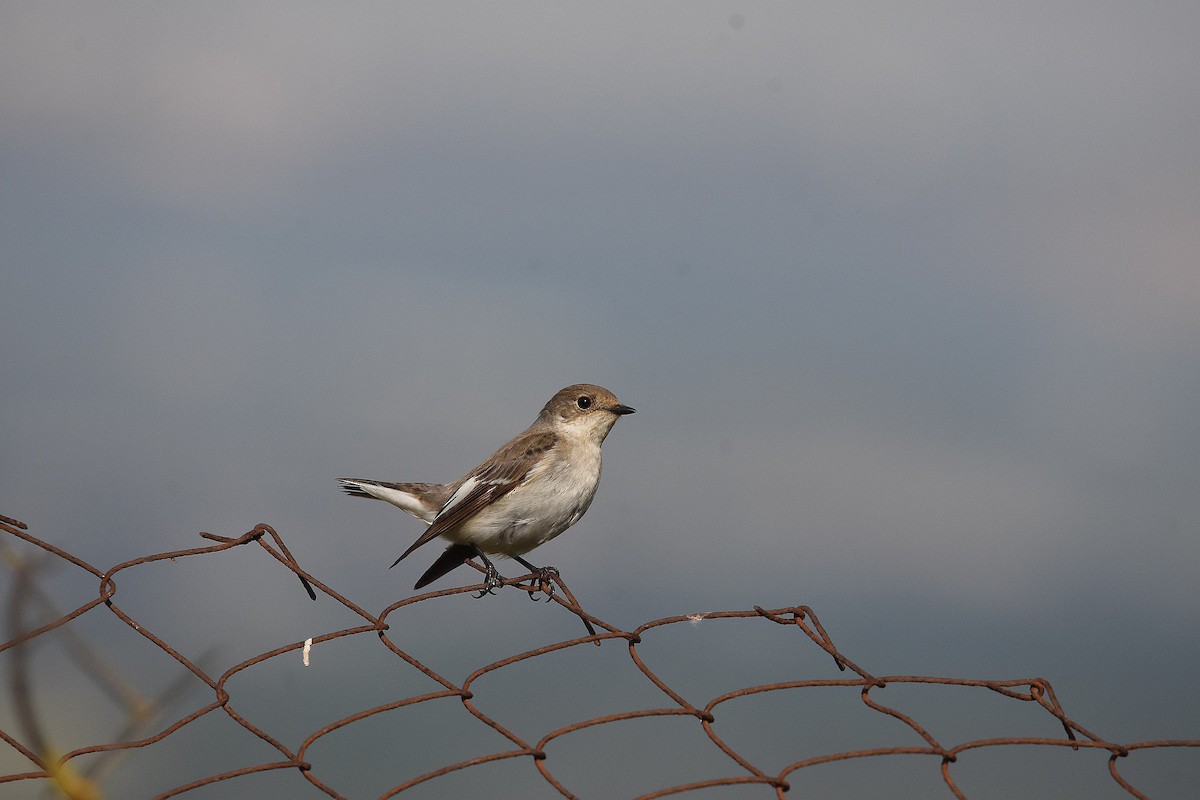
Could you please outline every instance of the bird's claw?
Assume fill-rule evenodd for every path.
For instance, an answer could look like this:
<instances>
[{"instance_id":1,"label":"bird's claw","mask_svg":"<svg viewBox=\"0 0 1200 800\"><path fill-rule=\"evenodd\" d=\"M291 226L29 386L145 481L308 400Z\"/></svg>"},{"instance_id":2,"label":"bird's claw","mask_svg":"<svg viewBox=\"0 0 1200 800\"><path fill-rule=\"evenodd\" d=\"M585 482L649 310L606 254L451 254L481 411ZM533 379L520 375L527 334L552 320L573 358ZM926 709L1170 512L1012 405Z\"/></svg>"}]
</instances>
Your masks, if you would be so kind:
<instances>
[{"instance_id":1,"label":"bird's claw","mask_svg":"<svg viewBox=\"0 0 1200 800\"><path fill-rule=\"evenodd\" d=\"M495 594L495 590L504 585L504 579L499 573L497 569L490 562L486 564L483 586L479 594L473 596L478 599L490 594Z\"/></svg>"},{"instance_id":2,"label":"bird's claw","mask_svg":"<svg viewBox=\"0 0 1200 800\"><path fill-rule=\"evenodd\" d=\"M555 567L547 566L533 570L530 584L529 599L536 602L535 595L540 592L546 594L546 603L552 599L555 589L554 579L559 577L560 573Z\"/></svg>"}]
</instances>

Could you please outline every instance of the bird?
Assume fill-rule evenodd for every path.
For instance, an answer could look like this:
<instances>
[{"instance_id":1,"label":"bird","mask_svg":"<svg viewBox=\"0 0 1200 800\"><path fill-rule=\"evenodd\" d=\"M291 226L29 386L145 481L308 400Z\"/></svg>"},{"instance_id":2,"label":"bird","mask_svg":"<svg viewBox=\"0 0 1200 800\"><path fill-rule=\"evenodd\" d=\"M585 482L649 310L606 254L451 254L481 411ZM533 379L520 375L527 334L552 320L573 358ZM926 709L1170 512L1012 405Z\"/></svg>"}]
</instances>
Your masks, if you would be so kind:
<instances>
[{"instance_id":1,"label":"bird","mask_svg":"<svg viewBox=\"0 0 1200 800\"><path fill-rule=\"evenodd\" d=\"M390 566L394 567L420 547L439 537L450 543L441 555L416 582L413 590L419 590L476 556L486 565L482 596L503 585L503 579L488 556L505 556L518 561L544 583L558 571L551 567L536 567L521 556L564 532L583 516L595 496L601 473L601 445L619 418L635 412L610 391L598 385L582 383L564 387L551 398L526 430L509 440L490 457L452 483L396 483L357 478L337 478L347 495L387 501L430 525Z\"/></svg>"}]
</instances>

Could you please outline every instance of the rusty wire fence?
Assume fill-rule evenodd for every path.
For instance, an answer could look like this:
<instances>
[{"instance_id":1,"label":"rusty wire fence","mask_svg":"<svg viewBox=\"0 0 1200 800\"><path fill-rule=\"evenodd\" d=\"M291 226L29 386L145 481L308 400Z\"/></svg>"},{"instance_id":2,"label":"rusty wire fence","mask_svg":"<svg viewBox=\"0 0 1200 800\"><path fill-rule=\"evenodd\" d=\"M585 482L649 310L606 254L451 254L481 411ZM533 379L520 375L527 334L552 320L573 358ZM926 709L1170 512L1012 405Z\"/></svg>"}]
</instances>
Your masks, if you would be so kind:
<instances>
[{"instance_id":1,"label":"rusty wire fence","mask_svg":"<svg viewBox=\"0 0 1200 800\"><path fill-rule=\"evenodd\" d=\"M26 524L0 516L0 530L42 551L42 559L30 558L4 542L0 547L11 583L6 601L7 639L0 647L10 713L0 714L0 735L18 769L0 775L0 796L14 787L32 788L40 797L105 798L105 770L125 756L186 735L207 719L225 719L266 746L272 757L227 769L187 776L154 797L223 797L219 791L270 774L289 773L330 798L362 796L361 791L338 784L336 765L314 755L320 742L398 710L424 706L445 714L448 701L505 743L485 754L444 762L415 775L387 775L387 763L374 765L388 788L372 795L384 798L437 788L442 780L502 762L519 765L549 797L613 797L606 786L583 785L563 776L557 756L572 737L646 718L666 719L702 735L708 752L700 778L658 787L638 797L713 796L711 789L740 790L739 797L786 796L800 776L818 765L879 763L897 755L933 775L944 796L970 797L955 775L977 753L1021 746L1035 750L1096 754L1090 765L1107 764L1106 783L1120 795L1149 796L1121 771L1139 753L1200 747L1200 740L1107 741L1067 715L1050 684L1042 678L987 680L909 675L874 675L840 652L812 609L804 606L737 610L665 617L626 631L584 610L561 578L538 585L528 576L505 584L555 604L578 618L581 635L512 654L457 677L439 673L390 635L389 621L404 609L438 598L479 591L478 585L422 593L371 613L299 566L275 529L263 524L236 538L202 533L210 545L148 555L102 570L29 533ZM256 545L297 576L311 598L326 597L349 612L359 623L265 651L218 671L206 666L209 656L188 658L173 643L173 631L151 630L122 607L117 585L123 571ZM418 695L399 691L389 700L333 719L291 741L245 710L247 701L228 688L238 677L284 659L308 661L315 648L348 638L373 641L375 650L441 687ZM664 631L704 620L758 621L784 637L802 634L824 661L837 667L834 677L812 677L740 687L714 696L692 697L650 667L639 648ZM517 734L517 725L481 710L480 679L569 650L586 659L598 658L596 646L628 653L625 663L662 704L579 719L529 737ZM899 724L896 745L834 750L789 741L787 731L768 732L790 757L780 769L777 755L767 756L733 744L721 725L726 711L752 698L776 698L823 688L846 690L858 694L857 708ZM981 690L1008 702L1033 708L1062 733L1056 735L1013 735L946 742L909 712L879 701L883 688L905 685ZM27 652L53 638L122 713L106 739L65 751L56 745L59 735L39 710L41 697L67 694L43 683ZM120 636L148 644L179 666L177 677L152 694L108 660L76 629L81 618L112 614ZM46 562L67 562L98 580L99 592L75 608L63 609L38 577ZM182 714L170 711L198 687L208 697ZM421 730L401 730L399 736L421 737Z\"/></svg>"}]
</instances>

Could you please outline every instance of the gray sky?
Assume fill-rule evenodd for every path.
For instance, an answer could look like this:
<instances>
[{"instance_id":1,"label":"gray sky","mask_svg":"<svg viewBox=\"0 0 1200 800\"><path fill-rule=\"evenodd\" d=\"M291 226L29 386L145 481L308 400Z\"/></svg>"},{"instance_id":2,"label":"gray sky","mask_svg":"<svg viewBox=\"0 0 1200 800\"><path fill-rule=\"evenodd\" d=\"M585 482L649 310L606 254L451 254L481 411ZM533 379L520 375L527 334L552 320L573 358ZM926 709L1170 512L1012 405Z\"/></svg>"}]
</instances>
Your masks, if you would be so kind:
<instances>
[{"instance_id":1,"label":"gray sky","mask_svg":"<svg viewBox=\"0 0 1200 800\"><path fill-rule=\"evenodd\" d=\"M853 660L875 673L1050 678L1070 714L1112 740L1200 738L1200 706L1190 681L1200 652L1200 414L1200 57L1195 4L752 4L684 3L6 5L0 12L0 511L98 566L200 543L196 531L239 534L261 521L277 527L306 568L374 611L403 596L435 552L383 569L422 529L396 509L342 497L335 476L448 481L527 425L553 391L575 381L601 382L639 410L609 436L604 484L586 519L533 557L558 566L586 607L626 627L673 613L808 603ZM267 567L243 553L208 571L126 577L120 590L200 648L215 643L231 658L350 623L279 582L276 601L252 602ZM554 611L498 598L449 604L440 618L495 617L479 634L503 649L509 626L537 630ZM1171 753L1172 774L1160 796L1184 797L1200 769L1195 753ZM196 603L232 604L209 625L194 618ZM1005 796L1004 771L977 784L981 796ZM469 640L437 643L479 666ZM1085 772L1110 792L1102 759ZM730 648L704 643L718 662Z\"/></svg>"}]
</instances>

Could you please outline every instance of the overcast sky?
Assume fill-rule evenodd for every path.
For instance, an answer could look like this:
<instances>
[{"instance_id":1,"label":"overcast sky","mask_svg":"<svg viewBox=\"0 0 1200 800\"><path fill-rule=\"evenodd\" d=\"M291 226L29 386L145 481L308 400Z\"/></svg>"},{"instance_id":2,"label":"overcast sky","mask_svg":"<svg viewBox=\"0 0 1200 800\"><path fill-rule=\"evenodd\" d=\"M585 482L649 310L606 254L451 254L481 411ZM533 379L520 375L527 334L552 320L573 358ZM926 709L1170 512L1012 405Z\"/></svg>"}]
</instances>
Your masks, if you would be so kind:
<instances>
[{"instance_id":1,"label":"overcast sky","mask_svg":"<svg viewBox=\"0 0 1200 800\"><path fill-rule=\"evenodd\" d=\"M525 426L557 388L579 381L602 383L637 410L609 435L603 485L586 519L529 558L558 566L586 607L624 627L676 613L808 603L850 657L873 673L1050 679L1071 716L1111 740L1200 738L1200 705L1193 684L1200 643L1200 6L1190 3L826 4L822 3L446 3L409 4L3 4L0 29L0 512L101 568L144 554L198 545L201 529L234 536L267 521L309 570L372 611L402 597L437 552L434 544L389 572L385 568L423 529L395 508L341 496L335 477L451 481ZM279 582L276 604L253 601L271 565L245 553L194 579L150 572L121 586L196 646L229 647L218 663L351 623ZM440 620L499 613L489 636L561 616L545 605L458 598ZM1194 751L1159 755L1143 775L1165 797L1184 797L1200 775ZM209 628L189 616L216 596L237 610ZM1088 762L1089 798L1115 791L1102 757ZM94 582L62 569L53 578L86 598ZM986 797L1007 796L1004 770L975 787ZM385 769L369 785L375 794L396 783Z\"/></svg>"}]
</instances>

